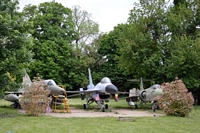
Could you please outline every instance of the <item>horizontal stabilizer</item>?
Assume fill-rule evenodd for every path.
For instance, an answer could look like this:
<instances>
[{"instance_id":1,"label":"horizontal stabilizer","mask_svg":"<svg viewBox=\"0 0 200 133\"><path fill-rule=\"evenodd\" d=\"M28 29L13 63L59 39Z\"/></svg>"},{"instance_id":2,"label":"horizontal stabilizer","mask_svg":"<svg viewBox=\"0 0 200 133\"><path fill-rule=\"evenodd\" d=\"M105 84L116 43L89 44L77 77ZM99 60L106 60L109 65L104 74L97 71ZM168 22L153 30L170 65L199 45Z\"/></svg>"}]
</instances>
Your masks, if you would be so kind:
<instances>
[{"instance_id":1,"label":"horizontal stabilizer","mask_svg":"<svg viewBox=\"0 0 200 133\"><path fill-rule=\"evenodd\" d=\"M142 79L128 79L127 81L135 82L139 82L144 81L144 82L149 81L154 81L150 79L144 79L140 78Z\"/></svg>"},{"instance_id":2,"label":"horizontal stabilizer","mask_svg":"<svg viewBox=\"0 0 200 133\"><path fill-rule=\"evenodd\" d=\"M141 80L139 79L129 79L126 81L138 82Z\"/></svg>"},{"instance_id":3,"label":"horizontal stabilizer","mask_svg":"<svg viewBox=\"0 0 200 133\"><path fill-rule=\"evenodd\" d=\"M126 102L130 102L130 101L134 102L138 102L138 96L134 96L126 98Z\"/></svg>"}]
</instances>

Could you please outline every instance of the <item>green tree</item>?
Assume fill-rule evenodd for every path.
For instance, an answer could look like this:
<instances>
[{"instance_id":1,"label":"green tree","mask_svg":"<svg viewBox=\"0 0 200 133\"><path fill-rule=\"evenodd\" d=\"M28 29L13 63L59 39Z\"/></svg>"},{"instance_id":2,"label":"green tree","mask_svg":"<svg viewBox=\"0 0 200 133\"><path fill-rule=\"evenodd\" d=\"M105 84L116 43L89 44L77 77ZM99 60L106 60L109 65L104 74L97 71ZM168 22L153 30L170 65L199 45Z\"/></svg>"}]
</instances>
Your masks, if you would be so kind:
<instances>
[{"instance_id":1,"label":"green tree","mask_svg":"<svg viewBox=\"0 0 200 133\"><path fill-rule=\"evenodd\" d=\"M73 76L72 76L76 66L75 60L72 54L72 46L71 44L75 37L74 26L72 19L72 14L71 9L65 7L61 4L53 1L49 2L42 3L38 6L33 6L29 5L24 8L23 13L25 14L25 18L31 23L33 23L34 27L32 35L35 39L34 40L33 52L34 52L34 60L31 64L30 67L31 73L31 77L38 73L43 76L44 79L48 79L50 78L55 80L59 84L64 84L67 88L71 88L75 81Z\"/></svg>"},{"instance_id":2,"label":"green tree","mask_svg":"<svg viewBox=\"0 0 200 133\"><path fill-rule=\"evenodd\" d=\"M99 34L99 27L98 23L92 20L92 15L87 12L88 11L82 10L81 11L81 7L76 5L72 8L72 13L74 26L75 36L75 40L72 42L73 46L73 55L75 56L76 62L76 68L74 72L74 77L76 74L76 79L78 84L80 84L81 83L84 88L87 86L88 82L88 76L87 69L90 67L93 72L95 71L93 68L93 66L97 67L101 60L100 61L99 56L97 53L99 39L101 38L101 34ZM97 76L93 76L95 81L96 78L95 77Z\"/></svg>"},{"instance_id":3,"label":"green tree","mask_svg":"<svg viewBox=\"0 0 200 133\"><path fill-rule=\"evenodd\" d=\"M182 79L185 84L189 90L194 92L199 95L199 74L194 72L199 70L199 44L199 34L196 28L196 26L199 21L198 17L199 5L198 1L180 1L174 5L170 5L162 0L156 0L148 1L140 0L130 12L130 17L128 18L128 22L129 26L120 36L118 45L119 49L119 56L115 59L117 59L121 68L126 68L125 73L129 74L131 73L137 77L137 78L141 77L153 79L158 83L166 82L173 79L177 76Z\"/></svg>"},{"instance_id":4,"label":"green tree","mask_svg":"<svg viewBox=\"0 0 200 133\"><path fill-rule=\"evenodd\" d=\"M128 77L127 75L123 74L124 68L119 69L118 64L118 63L115 58L115 57L119 55L118 52L118 44L121 42L122 38L121 34L123 34L125 30L127 30L129 26L130 25L124 24L119 24L113 28L115 29L107 34L104 34L101 39L99 43L98 53L101 60L101 62L98 67L100 72L102 73L102 76L106 76L110 78L113 83L118 87L118 89L122 91L123 90L131 89L130 82L126 82L127 80L127 78L134 78L132 77Z\"/></svg>"},{"instance_id":5,"label":"green tree","mask_svg":"<svg viewBox=\"0 0 200 133\"><path fill-rule=\"evenodd\" d=\"M195 28L198 24L198 19L199 1L195 0L193 1L180 1L170 8L170 10L167 15L167 23L169 30L171 34L171 38L170 42L166 47L167 54L164 69L165 73L167 76L168 80L172 80L174 77L178 76L185 84L189 90L193 92L195 99L200 99L200 95L199 86L200 86L199 79L199 74L195 72L199 70L199 57L200 59L199 50L200 49L199 42L199 31Z\"/></svg>"},{"instance_id":6,"label":"green tree","mask_svg":"<svg viewBox=\"0 0 200 133\"><path fill-rule=\"evenodd\" d=\"M119 68L124 69L124 74L130 74L134 75L134 78L139 78L144 77L142 78L152 79L156 81L165 81L166 77L163 73L162 68L164 60L164 56L162 52L165 46L169 40L169 36L167 35L166 22L166 13L168 9L165 2L161 0L157 0L149 1L140 0L140 2L135 4L134 8L130 12L130 16L128 19L128 23L126 29L122 32L121 32L119 40L117 44L119 48L119 54L116 58L119 64Z\"/></svg>"},{"instance_id":7,"label":"green tree","mask_svg":"<svg viewBox=\"0 0 200 133\"><path fill-rule=\"evenodd\" d=\"M19 4L17 0L1 0L0 3L0 61L1 59L0 66L0 83L1 85L0 90L0 94L1 94L5 91L11 91L16 90L20 87L15 85L17 84L15 83L21 83L22 76L23 70L28 64L28 63L31 59L31 54L30 50L32 43L29 27L31 27L31 25L24 20L22 14L17 11L18 7L18 3Z\"/></svg>"}]
</instances>

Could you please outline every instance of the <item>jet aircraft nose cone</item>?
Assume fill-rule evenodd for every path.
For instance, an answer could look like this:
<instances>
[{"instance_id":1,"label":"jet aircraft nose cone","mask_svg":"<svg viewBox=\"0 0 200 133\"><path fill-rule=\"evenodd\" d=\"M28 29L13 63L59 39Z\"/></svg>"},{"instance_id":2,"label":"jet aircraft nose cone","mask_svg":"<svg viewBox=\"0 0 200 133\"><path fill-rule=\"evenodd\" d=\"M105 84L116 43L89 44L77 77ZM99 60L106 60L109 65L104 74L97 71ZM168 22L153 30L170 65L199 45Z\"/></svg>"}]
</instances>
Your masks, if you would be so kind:
<instances>
[{"instance_id":1,"label":"jet aircraft nose cone","mask_svg":"<svg viewBox=\"0 0 200 133\"><path fill-rule=\"evenodd\" d=\"M114 94L118 91L117 87L114 85L107 85L105 91L109 93Z\"/></svg>"},{"instance_id":2,"label":"jet aircraft nose cone","mask_svg":"<svg viewBox=\"0 0 200 133\"><path fill-rule=\"evenodd\" d=\"M4 100L14 102L18 100L18 96L14 94L9 94L5 96L4 99Z\"/></svg>"},{"instance_id":3,"label":"jet aircraft nose cone","mask_svg":"<svg viewBox=\"0 0 200 133\"><path fill-rule=\"evenodd\" d=\"M62 94L66 91L64 89L58 86L50 86L48 87L51 92L51 94L58 95Z\"/></svg>"}]
</instances>

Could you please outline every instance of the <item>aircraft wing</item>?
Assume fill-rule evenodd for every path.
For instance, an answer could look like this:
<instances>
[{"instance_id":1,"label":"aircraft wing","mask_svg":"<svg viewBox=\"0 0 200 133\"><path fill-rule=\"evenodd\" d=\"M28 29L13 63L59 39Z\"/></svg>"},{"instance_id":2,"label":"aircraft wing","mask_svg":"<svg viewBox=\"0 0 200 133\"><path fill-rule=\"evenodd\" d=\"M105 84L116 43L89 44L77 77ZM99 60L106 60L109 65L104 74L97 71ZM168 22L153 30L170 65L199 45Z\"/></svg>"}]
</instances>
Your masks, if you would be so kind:
<instances>
[{"instance_id":1,"label":"aircraft wing","mask_svg":"<svg viewBox=\"0 0 200 133\"><path fill-rule=\"evenodd\" d=\"M15 92L6 92L3 94L23 94L25 92L23 91L19 91Z\"/></svg>"},{"instance_id":2,"label":"aircraft wing","mask_svg":"<svg viewBox=\"0 0 200 133\"><path fill-rule=\"evenodd\" d=\"M97 90L83 90L83 89L79 91L64 91L66 92L68 96L66 97L70 98L78 96L81 96L81 100L84 100L85 96L86 95L90 95L103 93Z\"/></svg>"},{"instance_id":3,"label":"aircraft wing","mask_svg":"<svg viewBox=\"0 0 200 133\"><path fill-rule=\"evenodd\" d=\"M126 100L126 102L130 102L130 101L134 102L138 102L138 97L140 96L130 96L132 97L127 97Z\"/></svg>"},{"instance_id":4,"label":"aircraft wing","mask_svg":"<svg viewBox=\"0 0 200 133\"><path fill-rule=\"evenodd\" d=\"M96 94L101 93L105 93L101 91L103 90L99 90L95 89L96 90L86 90L72 91L65 91L65 92L70 94L71 93L76 94L74 93L81 94L82 93L87 94L95 92ZM116 94L129 94L129 92L123 92L120 91L116 92Z\"/></svg>"},{"instance_id":5,"label":"aircraft wing","mask_svg":"<svg viewBox=\"0 0 200 133\"><path fill-rule=\"evenodd\" d=\"M3 93L5 94L20 94L24 93L24 89L23 88L19 88L21 89L18 89L18 91L9 92L7 91Z\"/></svg>"},{"instance_id":6,"label":"aircraft wing","mask_svg":"<svg viewBox=\"0 0 200 133\"><path fill-rule=\"evenodd\" d=\"M30 86L32 82L30 79L29 75L26 73L23 77L22 87L20 87L17 91L13 92L4 92L4 94L16 94L17 95L25 93L24 92L24 87L25 85L29 85Z\"/></svg>"},{"instance_id":7,"label":"aircraft wing","mask_svg":"<svg viewBox=\"0 0 200 133\"><path fill-rule=\"evenodd\" d=\"M85 91L64 91L67 93L83 93Z\"/></svg>"},{"instance_id":8,"label":"aircraft wing","mask_svg":"<svg viewBox=\"0 0 200 133\"><path fill-rule=\"evenodd\" d=\"M74 93L80 94L84 94L82 93L87 94L94 93L94 92L98 94L99 93L103 93L99 90L82 90L78 91L66 91L66 93L71 93L76 94Z\"/></svg>"},{"instance_id":9,"label":"aircraft wing","mask_svg":"<svg viewBox=\"0 0 200 133\"><path fill-rule=\"evenodd\" d=\"M129 92L125 92L119 91L115 94L129 94Z\"/></svg>"}]
</instances>

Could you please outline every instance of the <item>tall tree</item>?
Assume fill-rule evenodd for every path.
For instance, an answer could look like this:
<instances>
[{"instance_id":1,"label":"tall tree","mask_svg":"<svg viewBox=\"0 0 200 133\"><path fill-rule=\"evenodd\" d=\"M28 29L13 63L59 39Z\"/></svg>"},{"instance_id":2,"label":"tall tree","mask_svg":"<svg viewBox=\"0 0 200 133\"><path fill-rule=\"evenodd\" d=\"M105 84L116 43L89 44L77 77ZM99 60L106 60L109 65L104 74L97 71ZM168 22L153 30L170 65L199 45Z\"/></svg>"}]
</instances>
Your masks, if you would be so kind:
<instances>
[{"instance_id":1,"label":"tall tree","mask_svg":"<svg viewBox=\"0 0 200 133\"><path fill-rule=\"evenodd\" d=\"M65 7L61 4L53 1L49 2L42 3L38 6L32 6L30 5L24 8L25 17L29 20L30 23L33 23L34 27L32 35L35 39L33 48L34 56L34 60L31 64L30 68L32 77L38 73L43 76L44 79L48 79L50 78L55 80L59 84L65 84L67 88L71 88L75 81L73 76L74 69L76 66L75 61L72 54L72 46L71 44L74 39L75 34L74 29L74 25L72 19L72 14L71 9Z\"/></svg>"},{"instance_id":2,"label":"tall tree","mask_svg":"<svg viewBox=\"0 0 200 133\"><path fill-rule=\"evenodd\" d=\"M199 71L199 62L200 64L199 55L199 48L200 50L199 41L199 31L195 28L198 24L199 20L198 14L199 6L199 1L197 0L193 0L191 1L184 1L177 3L172 7L171 8L169 13L168 14L168 20L167 25L169 26L169 30L171 33L171 40L167 48L167 50L171 52L166 60L166 63L165 68L166 74L170 79L174 78L175 75L182 79L182 80L190 91L192 91L196 101L198 101L196 99L200 100L200 91L199 87L200 87L199 79L200 75L195 71Z\"/></svg>"},{"instance_id":3,"label":"tall tree","mask_svg":"<svg viewBox=\"0 0 200 133\"><path fill-rule=\"evenodd\" d=\"M199 47L198 43L199 41L198 36L198 32L196 28L198 17L199 4L197 0L174 3L175 5L167 6L170 5L163 0L156 0L148 1L140 0L130 13L130 16L128 20L130 27L125 30L120 37L118 45L120 53L119 57L117 58L119 62L119 66L122 68L126 68L125 72L134 74L138 77L142 77L149 78L153 79L159 83L166 82L173 80L177 76L183 80L188 89L193 91L198 90L199 86L199 79L200 75L194 72L199 70L199 53L198 55Z\"/></svg>"},{"instance_id":4,"label":"tall tree","mask_svg":"<svg viewBox=\"0 0 200 133\"><path fill-rule=\"evenodd\" d=\"M92 16L85 10L81 10L81 7L76 5L72 8L73 21L74 23L74 31L76 32L75 45L76 45L75 47L79 49L83 49L81 48L87 44L89 44L94 41L92 40L95 39L98 35L99 31L99 27L98 23L94 22L91 18Z\"/></svg>"},{"instance_id":5,"label":"tall tree","mask_svg":"<svg viewBox=\"0 0 200 133\"><path fill-rule=\"evenodd\" d=\"M162 67L164 57L162 52L163 48L167 43L169 41L169 37L166 33L168 32L166 28L166 16L167 8L166 3L162 0L154 0L150 1L140 0L140 2L135 4L134 8L130 12L130 16L128 19L128 24L125 30L121 34L119 40L117 44L119 48L119 55L117 58L120 67L125 69L125 73L129 74L133 74L135 78L150 78L158 82L164 81L167 77L163 74Z\"/></svg>"},{"instance_id":6,"label":"tall tree","mask_svg":"<svg viewBox=\"0 0 200 133\"><path fill-rule=\"evenodd\" d=\"M72 12L74 27L75 35L75 39L72 44L73 44L73 54L75 57L77 62L76 69L76 74L81 76L82 81L84 81L83 86L81 87L86 87L88 82L86 76L87 78L87 69L90 67L94 73L95 70L93 68L95 65L96 67L98 63L100 63L99 55L97 53L99 39L101 38L101 34L99 34L99 27L98 23L92 20L92 15L90 14L85 10L81 10L81 7L76 5L73 7L72 8ZM100 76L95 76L93 75L94 81L96 78L94 77L98 77ZM85 79L86 77L86 81Z\"/></svg>"},{"instance_id":7,"label":"tall tree","mask_svg":"<svg viewBox=\"0 0 200 133\"><path fill-rule=\"evenodd\" d=\"M23 18L21 14L17 11L18 7L18 3L19 4L17 0L1 0L0 3L0 61L1 59L0 66L0 82L1 86L0 89L0 93L1 95L3 91L8 91L15 90L19 88L19 86L16 87L16 83L21 83L22 81L20 80L22 76L23 70L24 68L31 59L31 51L30 53L29 49L31 46L31 37L29 33L29 27L31 27Z\"/></svg>"},{"instance_id":8,"label":"tall tree","mask_svg":"<svg viewBox=\"0 0 200 133\"><path fill-rule=\"evenodd\" d=\"M128 89L132 88L130 87L128 82L126 82L128 77L123 74L124 68L119 69L118 64L115 58L115 57L119 55L118 50L118 46L117 44L123 39L119 39L123 36L120 35L122 34L128 29L129 25L125 24L119 24L113 28L115 29L107 34L104 34L101 39L99 44L98 53L100 57L102 60L100 64L99 65L99 70L102 74L102 76L105 75L110 78L113 83L117 86L120 91ZM134 77L130 77L128 78L132 78Z\"/></svg>"}]
</instances>

